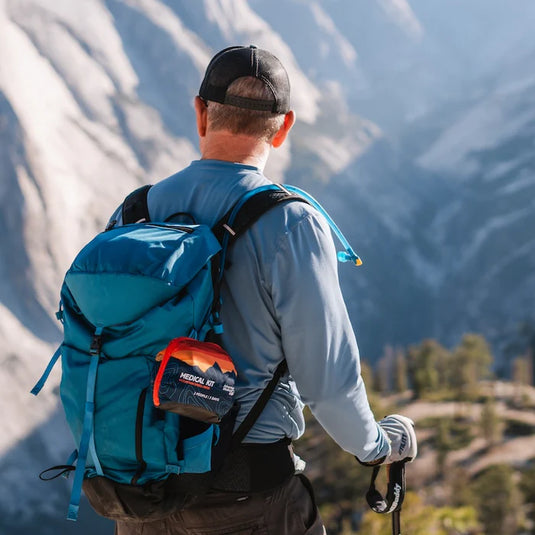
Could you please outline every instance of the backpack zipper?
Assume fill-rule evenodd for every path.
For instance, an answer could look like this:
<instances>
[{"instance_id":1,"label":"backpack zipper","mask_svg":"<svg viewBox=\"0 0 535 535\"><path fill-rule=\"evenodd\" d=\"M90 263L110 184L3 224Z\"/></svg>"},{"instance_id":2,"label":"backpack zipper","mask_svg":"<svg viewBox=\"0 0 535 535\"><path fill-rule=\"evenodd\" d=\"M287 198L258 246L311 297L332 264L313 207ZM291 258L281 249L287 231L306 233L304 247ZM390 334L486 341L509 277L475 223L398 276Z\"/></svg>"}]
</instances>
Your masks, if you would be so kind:
<instances>
[{"instance_id":1,"label":"backpack zipper","mask_svg":"<svg viewBox=\"0 0 535 535\"><path fill-rule=\"evenodd\" d=\"M190 227L174 225L164 225L151 222L149 223L145 223L145 226L160 228L177 231L177 232L182 231L190 234L194 232L194 229Z\"/></svg>"},{"instance_id":2,"label":"backpack zipper","mask_svg":"<svg viewBox=\"0 0 535 535\"><path fill-rule=\"evenodd\" d=\"M137 410L135 432L135 448L136 458L139 464L138 470L131 480L131 485L136 485L139 479L146 469L147 465L143 458L143 450L142 441L143 435L142 431L143 427L144 410L147 393L147 388L144 388L139 396Z\"/></svg>"}]
</instances>

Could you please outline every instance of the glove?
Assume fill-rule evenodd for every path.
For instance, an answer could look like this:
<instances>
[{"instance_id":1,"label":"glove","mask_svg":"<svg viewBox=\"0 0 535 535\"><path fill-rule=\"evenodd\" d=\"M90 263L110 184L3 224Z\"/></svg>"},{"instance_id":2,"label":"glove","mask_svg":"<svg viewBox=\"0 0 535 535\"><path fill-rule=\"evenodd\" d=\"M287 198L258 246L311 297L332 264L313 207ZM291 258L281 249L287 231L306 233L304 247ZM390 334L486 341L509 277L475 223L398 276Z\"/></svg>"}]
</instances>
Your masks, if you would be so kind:
<instances>
[{"instance_id":1,"label":"glove","mask_svg":"<svg viewBox=\"0 0 535 535\"><path fill-rule=\"evenodd\" d=\"M411 463L417 455L417 441L414 429L414 422L409 418L401 415L393 414L382 419L378 423L389 439L391 446L391 454L385 458L382 464L390 464L398 461L405 460Z\"/></svg>"}]
</instances>

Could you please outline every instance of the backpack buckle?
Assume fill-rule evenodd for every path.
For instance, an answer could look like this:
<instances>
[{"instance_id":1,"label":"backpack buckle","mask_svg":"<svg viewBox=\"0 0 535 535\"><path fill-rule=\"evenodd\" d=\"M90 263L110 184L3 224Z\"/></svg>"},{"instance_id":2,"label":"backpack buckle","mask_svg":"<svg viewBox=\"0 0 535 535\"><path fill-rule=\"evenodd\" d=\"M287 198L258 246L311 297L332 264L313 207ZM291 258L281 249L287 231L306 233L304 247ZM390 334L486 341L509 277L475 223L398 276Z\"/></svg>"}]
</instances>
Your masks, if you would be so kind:
<instances>
[{"instance_id":1,"label":"backpack buckle","mask_svg":"<svg viewBox=\"0 0 535 535\"><path fill-rule=\"evenodd\" d=\"M101 353L102 345L102 336L99 334L95 334L93 337L90 347L90 349L89 353L93 356L98 355Z\"/></svg>"},{"instance_id":2,"label":"backpack buckle","mask_svg":"<svg viewBox=\"0 0 535 535\"><path fill-rule=\"evenodd\" d=\"M58 310L55 314L56 317L59 322L64 323L64 318L63 303L64 302L60 301Z\"/></svg>"}]
</instances>

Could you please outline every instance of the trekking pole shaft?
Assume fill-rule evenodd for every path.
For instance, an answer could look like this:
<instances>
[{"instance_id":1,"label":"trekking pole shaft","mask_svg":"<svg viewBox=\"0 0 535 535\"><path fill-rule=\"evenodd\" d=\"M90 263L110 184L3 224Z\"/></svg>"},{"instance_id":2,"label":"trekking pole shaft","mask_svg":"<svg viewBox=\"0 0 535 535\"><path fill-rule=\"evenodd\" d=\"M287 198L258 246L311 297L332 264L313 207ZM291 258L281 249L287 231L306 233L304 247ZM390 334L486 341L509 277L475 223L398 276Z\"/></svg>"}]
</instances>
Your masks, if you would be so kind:
<instances>
[{"instance_id":1,"label":"trekking pole shaft","mask_svg":"<svg viewBox=\"0 0 535 535\"><path fill-rule=\"evenodd\" d=\"M400 510L397 510L392 513L392 531L393 535L401 535L400 514Z\"/></svg>"}]
</instances>

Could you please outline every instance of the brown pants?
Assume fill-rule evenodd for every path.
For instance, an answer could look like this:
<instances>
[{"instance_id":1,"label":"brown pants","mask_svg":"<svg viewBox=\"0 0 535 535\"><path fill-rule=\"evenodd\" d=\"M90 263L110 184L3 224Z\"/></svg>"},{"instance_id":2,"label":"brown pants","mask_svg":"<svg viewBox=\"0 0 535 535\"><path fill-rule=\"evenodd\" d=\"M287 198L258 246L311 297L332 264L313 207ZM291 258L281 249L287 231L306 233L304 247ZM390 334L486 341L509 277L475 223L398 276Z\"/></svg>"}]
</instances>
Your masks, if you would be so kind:
<instances>
[{"instance_id":1,"label":"brown pants","mask_svg":"<svg viewBox=\"0 0 535 535\"><path fill-rule=\"evenodd\" d=\"M161 521L142 523L117 522L115 535L324 535L325 531L315 503L309 482L303 475L297 475L276 489L255 493L224 492L210 493L198 504Z\"/></svg>"}]
</instances>

